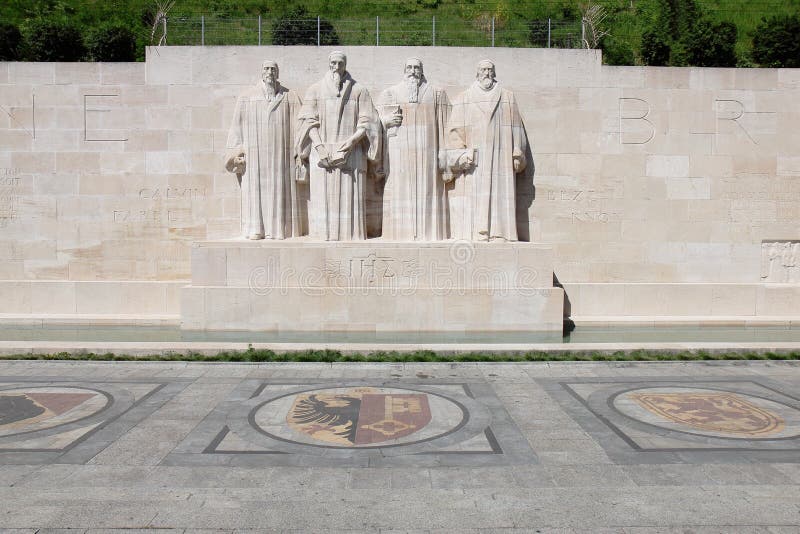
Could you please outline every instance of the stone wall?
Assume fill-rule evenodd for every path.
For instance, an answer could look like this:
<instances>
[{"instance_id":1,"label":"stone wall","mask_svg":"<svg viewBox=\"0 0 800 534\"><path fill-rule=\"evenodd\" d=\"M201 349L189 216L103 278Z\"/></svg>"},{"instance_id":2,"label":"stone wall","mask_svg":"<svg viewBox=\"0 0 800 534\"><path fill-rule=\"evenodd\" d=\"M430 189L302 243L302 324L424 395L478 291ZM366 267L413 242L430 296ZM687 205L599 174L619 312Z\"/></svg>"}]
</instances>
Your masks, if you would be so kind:
<instances>
[{"instance_id":1,"label":"stone wall","mask_svg":"<svg viewBox=\"0 0 800 534\"><path fill-rule=\"evenodd\" d=\"M599 51L571 50L463 48L348 47L348 71L376 95L400 79L405 58L414 54L424 60L426 76L454 96L473 80L476 61L487 56L496 62L499 82L516 93L532 145L536 173L519 181L521 237L555 246L555 275L567 290L573 314L580 316L673 315L772 316L800 315L791 305L800 301L797 283L800 260L775 250L794 250L800 229L800 69L724 69L617 67L602 66ZM178 314L177 286L189 279L189 245L196 240L228 238L238 234L239 197L236 179L222 168L228 126L238 92L257 79L262 59L273 58L281 65L280 81L300 94L326 70L328 47L166 47L148 49L146 63L0 63L0 281L0 314ZM35 293L52 296L37 307ZM90 281L111 282L86 291ZM132 291L138 298L117 298Z\"/></svg>"}]
</instances>

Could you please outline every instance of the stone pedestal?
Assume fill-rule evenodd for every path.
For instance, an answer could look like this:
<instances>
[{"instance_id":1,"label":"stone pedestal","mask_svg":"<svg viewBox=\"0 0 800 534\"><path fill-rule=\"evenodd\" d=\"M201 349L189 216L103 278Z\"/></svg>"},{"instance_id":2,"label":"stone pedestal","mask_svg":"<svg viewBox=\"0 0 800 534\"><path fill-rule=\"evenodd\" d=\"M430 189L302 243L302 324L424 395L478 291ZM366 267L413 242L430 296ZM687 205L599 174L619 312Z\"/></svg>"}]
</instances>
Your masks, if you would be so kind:
<instances>
[{"instance_id":1,"label":"stone pedestal","mask_svg":"<svg viewBox=\"0 0 800 534\"><path fill-rule=\"evenodd\" d=\"M181 322L184 329L272 331L427 331L550 331L563 329L563 289L553 287L553 255L551 247L532 243L475 243L463 241L405 243L377 240L354 242L323 242L302 239L287 241L204 241L193 244L191 263L192 283L181 291Z\"/></svg>"}]
</instances>

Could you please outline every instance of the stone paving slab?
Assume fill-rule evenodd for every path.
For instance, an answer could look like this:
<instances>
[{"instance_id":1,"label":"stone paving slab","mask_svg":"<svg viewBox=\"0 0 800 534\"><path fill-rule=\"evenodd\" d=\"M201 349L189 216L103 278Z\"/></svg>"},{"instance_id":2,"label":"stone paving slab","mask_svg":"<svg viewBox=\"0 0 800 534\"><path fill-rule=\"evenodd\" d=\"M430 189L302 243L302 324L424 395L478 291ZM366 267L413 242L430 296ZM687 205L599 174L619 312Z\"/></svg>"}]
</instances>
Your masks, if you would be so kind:
<instances>
[{"instance_id":1,"label":"stone paving slab","mask_svg":"<svg viewBox=\"0 0 800 534\"><path fill-rule=\"evenodd\" d=\"M460 532L784 533L800 531L800 362L675 362L416 364L240 364L0 361L0 532L141 532L157 529L187 532Z\"/></svg>"}]
</instances>

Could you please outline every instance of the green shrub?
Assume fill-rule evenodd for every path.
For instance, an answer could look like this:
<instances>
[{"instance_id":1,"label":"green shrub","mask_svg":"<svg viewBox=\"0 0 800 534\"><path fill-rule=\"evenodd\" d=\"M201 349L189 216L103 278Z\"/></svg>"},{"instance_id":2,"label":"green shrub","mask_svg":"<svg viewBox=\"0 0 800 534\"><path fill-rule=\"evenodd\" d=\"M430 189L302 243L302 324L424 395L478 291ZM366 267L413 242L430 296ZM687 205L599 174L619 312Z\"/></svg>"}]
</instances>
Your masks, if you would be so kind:
<instances>
[{"instance_id":1,"label":"green shrub","mask_svg":"<svg viewBox=\"0 0 800 534\"><path fill-rule=\"evenodd\" d=\"M90 60L95 61L120 62L131 62L136 60L136 38L133 32L126 27L121 25L107 24L90 32L87 42L88 56Z\"/></svg>"},{"instance_id":2,"label":"green shrub","mask_svg":"<svg viewBox=\"0 0 800 534\"><path fill-rule=\"evenodd\" d=\"M641 52L643 61L646 65L659 66L684 66L735 67L737 62L735 50L738 34L736 26L729 22L715 22L704 15L696 0L656 0L643 12L647 21L643 29Z\"/></svg>"},{"instance_id":3,"label":"green shrub","mask_svg":"<svg viewBox=\"0 0 800 534\"><path fill-rule=\"evenodd\" d=\"M41 18L31 21L25 30L25 40L27 44L27 59L34 61L50 61L54 62L65 61L79 61L85 58L86 50L82 36L77 27L65 20Z\"/></svg>"},{"instance_id":4,"label":"green shrub","mask_svg":"<svg viewBox=\"0 0 800 534\"><path fill-rule=\"evenodd\" d=\"M671 47L666 37L660 32L651 29L642 33L642 44L641 49L642 59L645 65L656 66L665 66L670 64Z\"/></svg>"},{"instance_id":5,"label":"green shrub","mask_svg":"<svg viewBox=\"0 0 800 534\"><path fill-rule=\"evenodd\" d=\"M766 67L775 67L796 68L800 67L800 15L773 16L769 19L763 18L754 31L752 55L755 62Z\"/></svg>"},{"instance_id":6,"label":"green shrub","mask_svg":"<svg viewBox=\"0 0 800 534\"><path fill-rule=\"evenodd\" d=\"M317 45L317 18L309 15L305 7L299 6L274 22L272 30L272 45ZM337 45L341 42L332 24L327 20L321 18L319 25L320 45Z\"/></svg>"},{"instance_id":7,"label":"green shrub","mask_svg":"<svg viewBox=\"0 0 800 534\"><path fill-rule=\"evenodd\" d=\"M22 36L20 31L15 25L6 23L0 23L0 61L14 61L20 59L20 45L22 41Z\"/></svg>"},{"instance_id":8,"label":"green shrub","mask_svg":"<svg viewBox=\"0 0 800 534\"><path fill-rule=\"evenodd\" d=\"M736 26L729 22L721 22L715 23L705 19L700 19L693 29L691 40L687 43L688 61L689 65L704 67L735 67L737 62L735 50L738 34Z\"/></svg>"}]
</instances>

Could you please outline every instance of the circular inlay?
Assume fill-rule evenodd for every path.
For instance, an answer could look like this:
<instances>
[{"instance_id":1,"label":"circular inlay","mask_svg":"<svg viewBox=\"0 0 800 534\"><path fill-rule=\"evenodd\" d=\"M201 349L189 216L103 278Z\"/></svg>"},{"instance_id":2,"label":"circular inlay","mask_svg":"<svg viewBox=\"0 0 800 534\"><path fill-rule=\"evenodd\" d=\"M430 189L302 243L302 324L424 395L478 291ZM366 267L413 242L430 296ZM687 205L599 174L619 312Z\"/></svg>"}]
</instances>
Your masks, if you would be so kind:
<instances>
[{"instance_id":1,"label":"circular inlay","mask_svg":"<svg viewBox=\"0 0 800 534\"><path fill-rule=\"evenodd\" d=\"M0 390L0 437L46 429L66 424L92 416L107 407L110 401L108 396L98 391L83 388L65 387L28 387L12 389Z\"/></svg>"},{"instance_id":2,"label":"circular inlay","mask_svg":"<svg viewBox=\"0 0 800 534\"><path fill-rule=\"evenodd\" d=\"M678 387L650 387L623 392L611 398L610 404L621 413L635 420L669 430L711 437L742 439L771 439L790 438L800 435L800 410L772 400L739 392L700 388Z\"/></svg>"},{"instance_id":3,"label":"circular inlay","mask_svg":"<svg viewBox=\"0 0 800 534\"><path fill-rule=\"evenodd\" d=\"M453 432L462 427L468 420L467 410L458 402L433 393L406 389L378 387L342 387L319 389L285 395L257 405L249 415L254 427L268 436L295 443L341 448L370 448L412 444L434 439Z\"/></svg>"}]
</instances>

